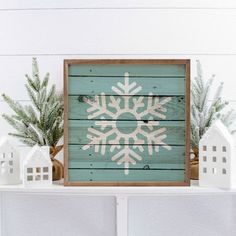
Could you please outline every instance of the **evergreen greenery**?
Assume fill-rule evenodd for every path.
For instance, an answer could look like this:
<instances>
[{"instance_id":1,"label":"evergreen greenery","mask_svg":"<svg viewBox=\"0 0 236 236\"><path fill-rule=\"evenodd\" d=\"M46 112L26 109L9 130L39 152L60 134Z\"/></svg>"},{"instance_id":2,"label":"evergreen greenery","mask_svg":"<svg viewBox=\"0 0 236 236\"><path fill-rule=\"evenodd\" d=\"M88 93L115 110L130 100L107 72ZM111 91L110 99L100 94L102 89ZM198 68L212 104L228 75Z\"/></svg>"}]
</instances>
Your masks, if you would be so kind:
<instances>
[{"instance_id":1,"label":"evergreen greenery","mask_svg":"<svg viewBox=\"0 0 236 236\"><path fill-rule=\"evenodd\" d=\"M11 108L15 113L12 115L3 114L3 116L10 125L15 128L16 132L8 134L18 138L22 142L30 146L37 144L41 146L47 145L53 148L55 148L59 140L63 135L63 96L56 93L55 85L52 85L49 90L49 74L47 73L42 82L40 80L38 66L36 58L33 58L32 65L32 77L26 74L27 82L25 86L32 104L23 106L20 103L15 101L8 96L4 94L2 96L4 100ZM217 88L212 100L209 100L209 96L214 77L204 81L203 74L200 62L197 60L197 75L193 80L191 84L191 147L197 157L198 153L198 149L199 141L203 135L216 119L220 119L229 129L232 133L236 131L230 128L236 117L236 114L233 110L225 111L228 103L221 98L223 87L223 83Z\"/></svg>"},{"instance_id":2,"label":"evergreen greenery","mask_svg":"<svg viewBox=\"0 0 236 236\"><path fill-rule=\"evenodd\" d=\"M211 88L213 83L214 75L208 80L204 81L203 76L202 68L200 63L201 62L197 61L197 75L191 83L191 147L195 155L198 156L198 148L199 142L201 138L206 131L212 124L216 119L220 119L229 129L231 133L235 132L236 130L232 130L231 126L235 119L236 115L234 111L230 110L226 111L225 107L229 104L221 98L223 87L223 83L220 84L213 95L212 101L209 98L210 93L212 93Z\"/></svg>"},{"instance_id":3,"label":"evergreen greenery","mask_svg":"<svg viewBox=\"0 0 236 236\"><path fill-rule=\"evenodd\" d=\"M36 58L33 58L32 65L32 76L26 75L27 80L27 84L25 86L32 104L23 106L18 102L15 101L8 96L4 94L2 96L4 100L10 107L15 113L12 115L3 114L3 116L8 123L17 131L13 133L9 133L9 135L19 138L20 141L27 145L32 146L36 144L42 146L46 145L55 148L59 140L63 135L63 97L56 92L55 85L50 86L48 85L49 79L49 74L47 73L43 80L40 80L38 66Z\"/></svg>"}]
</instances>

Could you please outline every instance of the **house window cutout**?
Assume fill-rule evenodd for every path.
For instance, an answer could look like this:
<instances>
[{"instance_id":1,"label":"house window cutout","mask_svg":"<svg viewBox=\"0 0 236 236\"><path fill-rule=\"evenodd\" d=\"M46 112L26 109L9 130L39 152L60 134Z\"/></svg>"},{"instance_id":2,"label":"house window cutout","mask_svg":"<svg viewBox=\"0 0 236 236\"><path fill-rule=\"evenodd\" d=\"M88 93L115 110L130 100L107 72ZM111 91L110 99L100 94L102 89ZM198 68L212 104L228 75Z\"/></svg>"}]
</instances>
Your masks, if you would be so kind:
<instances>
[{"instance_id":1,"label":"house window cutout","mask_svg":"<svg viewBox=\"0 0 236 236\"><path fill-rule=\"evenodd\" d=\"M43 175L43 180L48 180L49 178L49 176L47 175Z\"/></svg>"},{"instance_id":2,"label":"house window cutout","mask_svg":"<svg viewBox=\"0 0 236 236\"><path fill-rule=\"evenodd\" d=\"M222 160L223 163L226 163L227 161L226 157L223 157Z\"/></svg>"},{"instance_id":3,"label":"house window cutout","mask_svg":"<svg viewBox=\"0 0 236 236\"><path fill-rule=\"evenodd\" d=\"M41 175L36 175L35 178L36 182L37 181L41 180Z\"/></svg>"},{"instance_id":4,"label":"house window cutout","mask_svg":"<svg viewBox=\"0 0 236 236\"><path fill-rule=\"evenodd\" d=\"M226 152L226 146L223 146L222 148L222 152Z\"/></svg>"},{"instance_id":5,"label":"house window cutout","mask_svg":"<svg viewBox=\"0 0 236 236\"><path fill-rule=\"evenodd\" d=\"M45 173L49 172L49 171L48 167L43 167L43 172Z\"/></svg>"},{"instance_id":6,"label":"house window cutout","mask_svg":"<svg viewBox=\"0 0 236 236\"><path fill-rule=\"evenodd\" d=\"M212 174L216 174L217 172L216 168L212 168Z\"/></svg>"},{"instance_id":7,"label":"house window cutout","mask_svg":"<svg viewBox=\"0 0 236 236\"><path fill-rule=\"evenodd\" d=\"M33 173L33 168L27 168L27 173Z\"/></svg>"},{"instance_id":8,"label":"house window cutout","mask_svg":"<svg viewBox=\"0 0 236 236\"><path fill-rule=\"evenodd\" d=\"M217 160L216 156L213 156L212 161L214 162L218 161Z\"/></svg>"},{"instance_id":9,"label":"house window cutout","mask_svg":"<svg viewBox=\"0 0 236 236\"><path fill-rule=\"evenodd\" d=\"M1 161L1 166L4 166L5 165L5 161Z\"/></svg>"},{"instance_id":10,"label":"house window cutout","mask_svg":"<svg viewBox=\"0 0 236 236\"><path fill-rule=\"evenodd\" d=\"M226 174L226 169L224 167L222 170L222 174Z\"/></svg>"},{"instance_id":11,"label":"house window cutout","mask_svg":"<svg viewBox=\"0 0 236 236\"><path fill-rule=\"evenodd\" d=\"M41 168L40 167L36 167L36 173L41 173Z\"/></svg>"},{"instance_id":12,"label":"house window cutout","mask_svg":"<svg viewBox=\"0 0 236 236\"><path fill-rule=\"evenodd\" d=\"M13 165L13 161L9 161L9 165L12 166Z\"/></svg>"},{"instance_id":13,"label":"house window cutout","mask_svg":"<svg viewBox=\"0 0 236 236\"><path fill-rule=\"evenodd\" d=\"M11 152L11 158L15 157L14 156L13 152Z\"/></svg>"},{"instance_id":14,"label":"house window cutout","mask_svg":"<svg viewBox=\"0 0 236 236\"><path fill-rule=\"evenodd\" d=\"M207 168L205 166L203 169L203 173L207 173Z\"/></svg>"},{"instance_id":15,"label":"house window cutout","mask_svg":"<svg viewBox=\"0 0 236 236\"><path fill-rule=\"evenodd\" d=\"M207 146L204 145L203 147L203 151L207 151Z\"/></svg>"},{"instance_id":16,"label":"house window cutout","mask_svg":"<svg viewBox=\"0 0 236 236\"><path fill-rule=\"evenodd\" d=\"M33 176L29 175L28 177L27 175L27 181L33 181Z\"/></svg>"},{"instance_id":17,"label":"house window cutout","mask_svg":"<svg viewBox=\"0 0 236 236\"><path fill-rule=\"evenodd\" d=\"M213 146L212 148L212 152L213 150L214 152L217 150L216 146Z\"/></svg>"},{"instance_id":18,"label":"house window cutout","mask_svg":"<svg viewBox=\"0 0 236 236\"><path fill-rule=\"evenodd\" d=\"M13 174L13 168L10 168L9 171L10 174Z\"/></svg>"},{"instance_id":19,"label":"house window cutout","mask_svg":"<svg viewBox=\"0 0 236 236\"><path fill-rule=\"evenodd\" d=\"M4 153L2 153L2 157L5 158L6 156L6 154Z\"/></svg>"}]
</instances>

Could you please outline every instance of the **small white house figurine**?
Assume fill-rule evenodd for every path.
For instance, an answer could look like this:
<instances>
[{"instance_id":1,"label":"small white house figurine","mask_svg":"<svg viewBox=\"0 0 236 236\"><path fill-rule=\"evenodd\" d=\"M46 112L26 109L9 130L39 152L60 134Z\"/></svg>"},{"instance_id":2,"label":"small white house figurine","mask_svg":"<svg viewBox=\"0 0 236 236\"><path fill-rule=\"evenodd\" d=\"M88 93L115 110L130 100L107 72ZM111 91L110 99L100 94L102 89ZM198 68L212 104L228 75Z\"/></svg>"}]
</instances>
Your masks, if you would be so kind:
<instances>
[{"instance_id":1,"label":"small white house figurine","mask_svg":"<svg viewBox=\"0 0 236 236\"><path fill-rule=\"evenodd\" d=\"M17 150L12 144L7 137L5 137L0 140L0 184L19 184L20 182L20 159L19 161L20 156L18 151Z\"/></svg>"},{"instance_id":2,"label":"small white house figurine","mask_svg":"<svg viewBox=\"0 0 236 236\"><path fill-rule=\"evenodd\" d=\"M52 163L51 163L49 151L49 147L45 146L41 147L37 146L34 146L25 159L23 163L23 184L26 186L32 186L30 187L39 186L48 186L52 184Z\"/></svg>"},{"instance_id":3,"label":"small white house figurine","mask_svg":"<svg viewBox=\"0 0 236 236\"><path fill-rule=\"evenodd\" d=\"M199 185L204 186L224 188L232 188L236 187L236 160L235 143L233 137L230 133L227 128L222 122L218 120L207 130L200 141L199 146Z\"/></svg>"}]
</instances>

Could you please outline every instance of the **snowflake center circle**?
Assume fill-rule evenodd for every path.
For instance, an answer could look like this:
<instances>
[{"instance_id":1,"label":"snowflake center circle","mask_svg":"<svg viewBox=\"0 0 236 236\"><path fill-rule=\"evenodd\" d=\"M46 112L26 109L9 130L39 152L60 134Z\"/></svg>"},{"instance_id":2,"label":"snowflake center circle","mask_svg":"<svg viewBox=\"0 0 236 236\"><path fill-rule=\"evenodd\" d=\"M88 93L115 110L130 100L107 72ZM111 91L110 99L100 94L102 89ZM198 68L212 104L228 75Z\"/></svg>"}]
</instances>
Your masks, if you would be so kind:
<instances>
[{"instance_id":1,"label":"snowflake center circle","mask_svg":"<svg viewBox=\"0 0 236 236\"><path fill-rule=\"evenodd\" d=\"M135 115L129 112L125 112L121 114L117 117L116 126L117 130L118 129L120 133L126 134L130 134L132 133L136 130L137 126L137 121ZM126 121L129 120L128 122Z\"/></svg>"}]
</instances>

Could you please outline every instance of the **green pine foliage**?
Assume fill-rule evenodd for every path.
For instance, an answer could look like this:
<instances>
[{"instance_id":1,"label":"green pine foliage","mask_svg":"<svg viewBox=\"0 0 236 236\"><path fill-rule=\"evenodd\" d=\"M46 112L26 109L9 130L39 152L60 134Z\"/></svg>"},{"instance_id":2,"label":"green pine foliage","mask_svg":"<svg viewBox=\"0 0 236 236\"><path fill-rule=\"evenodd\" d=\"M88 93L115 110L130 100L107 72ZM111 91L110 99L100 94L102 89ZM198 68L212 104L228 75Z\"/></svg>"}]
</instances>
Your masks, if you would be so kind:
<instances>
[{"instance_id":1,"label":"green pine foliage","mask_svg":"<svg viewBox=\"0 0 236 236\"><path fill-rule=\"evenodd\" d=\"M208 80L204 81L202 68L200 63L201 62L197 61L197 75L194 79L191 84L191 147L194 151L198 150L199 141L208 128L213 124L216 119L220 119L229 129L232 134L236 131L231 129L233 123L236 117L235 111L225 109L229 102L222 100L221 96L223 88L223 83L220 84L213 95L213 97L210 101L209 97L210 93L212 93L211 89L214 79L214 75Z\"/></svg>"},{"instance_id":2,"label":"green pine foliage","mask_svg":"<svg viewBox=\"0 0 236 236\"><path fill-rule=\"evenodd\" d=\"M27 145L32 146L36 144L42 146L46 145L48 146L55 147L60 139L63 135L63 99L62 95L58 94L56 91L55 85L49 86L49 76L48 72L41 82L39 75L39 71L37 62L36 58L33 58L32 65L32 76L26 75L27 80L27 84L25 84L26 89L32 105L27 105L23 106L18 102L15 101L8 96L4 94L2 96L4 100L10 107L14 111L13 115L3 114L3 116L8 123L17 131L13 133L9 133L9 135L16 137L22 142Z\"/></svg>"}]
</instances>

